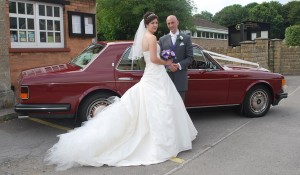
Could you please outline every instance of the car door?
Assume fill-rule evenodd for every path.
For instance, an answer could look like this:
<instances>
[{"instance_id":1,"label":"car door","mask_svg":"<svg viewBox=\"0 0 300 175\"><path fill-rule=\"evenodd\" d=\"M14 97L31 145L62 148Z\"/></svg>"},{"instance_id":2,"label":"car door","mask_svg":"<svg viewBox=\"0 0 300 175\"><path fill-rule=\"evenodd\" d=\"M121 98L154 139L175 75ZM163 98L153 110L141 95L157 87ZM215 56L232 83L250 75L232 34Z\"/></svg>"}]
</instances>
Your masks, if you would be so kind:
<instances>
[{"instance_id":1,"label":"car door","mask_svg":"<svg viewBox=\"0 0 300 175\"><path fill-rule=\"evenodd\" d=\"M145 66L145 62L143 58L142 58L138 60L130 60L129 57L128 59L131 48L132 47L128 47L124 52L119 61L116 67L115 73L116 87L116 88L121 95L122 95L131 87L138 82L139 82L143 74Z\"/></svg>"},{"instance_id":2,"label":"car door","mask_svg":"<svg viewBox=\"0 0 300 175\"><path fill-rule=\"evenodd\" d=\"M203 52L204 51L195 45L193 48L194 55L194 59L193 64L189 66L188 75L188 91L186 95L186 107L212 106L221 105L226 105L227 101L228 95L229 80L226 71L221 68L207 53Z\"/></svg>"}]
</instances>

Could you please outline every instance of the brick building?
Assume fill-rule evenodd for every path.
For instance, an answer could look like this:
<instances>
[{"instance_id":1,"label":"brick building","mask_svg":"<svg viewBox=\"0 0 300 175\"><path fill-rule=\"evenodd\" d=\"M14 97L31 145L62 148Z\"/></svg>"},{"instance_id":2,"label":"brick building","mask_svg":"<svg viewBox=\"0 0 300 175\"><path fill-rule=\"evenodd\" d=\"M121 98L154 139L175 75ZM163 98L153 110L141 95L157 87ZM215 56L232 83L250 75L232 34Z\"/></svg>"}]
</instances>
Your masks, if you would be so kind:
<instances>
[{"instance_id":1,"label":"brick building","mask_svg":"<svg viewBox=\"0 0 300 175\"><path fill-rule=\"evenodd\" d=\"M209 21L204 19L194 19L193 24L195 25L196 29L196 31L191 34L193 42L198 44L201 46L206 49L213 47L226 47L228 44L228 28L225 27L215 23Z\"/></svg>"},{"instance_id":2,"label":"brick building","mask_svg":"<svg viewBox=\"0 0 300 175\"><path fill-rule=\"evenodd\" d=\"M6 17L7 29L6 33L8 37L8 50L10 70L11 82L13 86L17 86L17 80L21 70L36 67L54 64L58 64L67 62L81 51L96 39L96 23L95 19L96 7L96 0L6 0Z\"/></svg>"}]
</instances>

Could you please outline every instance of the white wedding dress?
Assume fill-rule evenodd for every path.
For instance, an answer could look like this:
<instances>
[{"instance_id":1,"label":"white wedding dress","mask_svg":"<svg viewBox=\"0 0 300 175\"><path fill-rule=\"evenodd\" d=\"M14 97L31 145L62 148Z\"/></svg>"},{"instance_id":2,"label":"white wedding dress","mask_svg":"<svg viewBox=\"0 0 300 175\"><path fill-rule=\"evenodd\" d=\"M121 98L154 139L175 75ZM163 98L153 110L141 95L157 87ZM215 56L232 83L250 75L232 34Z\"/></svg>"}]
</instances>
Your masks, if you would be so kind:
<instances>
[{"instance_id":1,"label":"white wedding dress","mask_svg":"<svg viewBox=\"0 0 300 175\"><path fill-rule=\"evenodd\" d=\"M59 136L59 140L48 152L45 159L48 163L57 165L57 170L64 170L76 166L84 165L87 166L103 166L101 165L118 166L149 165L165 161L175 156L182 151L192 149L192 141L196 138L197 132L186 110L183 102L173 83L167 74L164 66L155 64L150 61L150 53L148 51L143 53L145 58L146 66L143 76L139 82L131 88L119 99L99 113L92 119L83 124L82 126Z\"/></svg>"}]
</instances>

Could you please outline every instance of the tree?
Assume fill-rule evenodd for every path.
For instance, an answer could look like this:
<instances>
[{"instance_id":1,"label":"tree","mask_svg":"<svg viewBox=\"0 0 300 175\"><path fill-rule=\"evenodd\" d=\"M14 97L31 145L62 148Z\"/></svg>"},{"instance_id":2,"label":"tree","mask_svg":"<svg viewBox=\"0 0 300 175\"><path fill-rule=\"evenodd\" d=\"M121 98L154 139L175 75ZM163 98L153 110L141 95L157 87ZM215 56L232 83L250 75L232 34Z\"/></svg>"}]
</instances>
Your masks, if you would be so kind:
<instances>
[{"instance_id":1,"label":"tree","mask_svg":"<svg viewBox=\"0 0 300 175\"><path fill-rule=\"evenodd\" d=\"M287 23L287 26L300 24L300 1L291 1L287 3L288 4L283 5L284 18Z\"/></svg>"},{"instance_id":2,"label":"tree","mask_svg":"<svg viewBox=\"0 0 300 175\"><path fill-rule=\"evenodd\" d=\"M234 5L228 6L224 8L220 11L215 14L213 18L213 22L214 22L223 26L229 26L240 23L242 21L247 17L247 13L243 7L240 5L236 4Z\"/></svg>"},{"instance_id":3,"label":"tree","mask_svg":"<svg viewBox=\"0 0 300 175\"><path fill-rule=\"evenodd\" d=\"M270 23L271 28L270 31L270 37L273 38L279 38L283 39L284 37L284 33L285 27L284 23L282 6L279 2L273 1L269 2L264 2L255 6L249 10L249 19L254 21L261 22Z\"/></svg>"},{"instance_id":4,"label":"tree","mask_svg":"<svg viewBox=\"0 0 300 175\"><path fill-rule=\"evenodd\" d=\"M192 17L197 18L204 19L210 21L214 20L213 19L213 14L207 11L201 11L201 13L200 14L196 14Z\"/></svg>"},{"instance_id":5,"label":"tree","mask_svg":"<svg viewBox=\"0 0 300 175\"><path fill-rule=\"evenodd\" d=\"M171 14L175 14L180 22L180 29L187 29L192 27L192 20L193 0L167 0L163 1L155 0L97 0L97 22L98 40L124 40L133 39L138 26L143 17L143 14L148 11L151 11L155 13L159 16L159 25L158 32L155 34L159 37L164 34L169 32L165 21L166 17Z\"/></svg>"}]
</instances>

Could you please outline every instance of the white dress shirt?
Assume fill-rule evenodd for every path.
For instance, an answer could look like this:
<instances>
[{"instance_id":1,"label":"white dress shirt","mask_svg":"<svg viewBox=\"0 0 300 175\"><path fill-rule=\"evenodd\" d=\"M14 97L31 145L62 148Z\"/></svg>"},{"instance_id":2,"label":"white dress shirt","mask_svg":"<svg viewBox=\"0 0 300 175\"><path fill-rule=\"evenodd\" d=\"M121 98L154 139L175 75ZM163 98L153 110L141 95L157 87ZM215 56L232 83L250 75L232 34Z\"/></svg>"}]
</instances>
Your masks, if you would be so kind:
<instances>
[{"instance_id":1,"label":"white dress shirt","mask_svg":"<svg viewBox=\"0 0 300 175\"><path fill-rule=\"evenodd\" d=\"M173 45L175 45L178 34L179 36L179 31L177 31L174 35L170 30L170 33Z\"/></svg>"}]
</instances>

